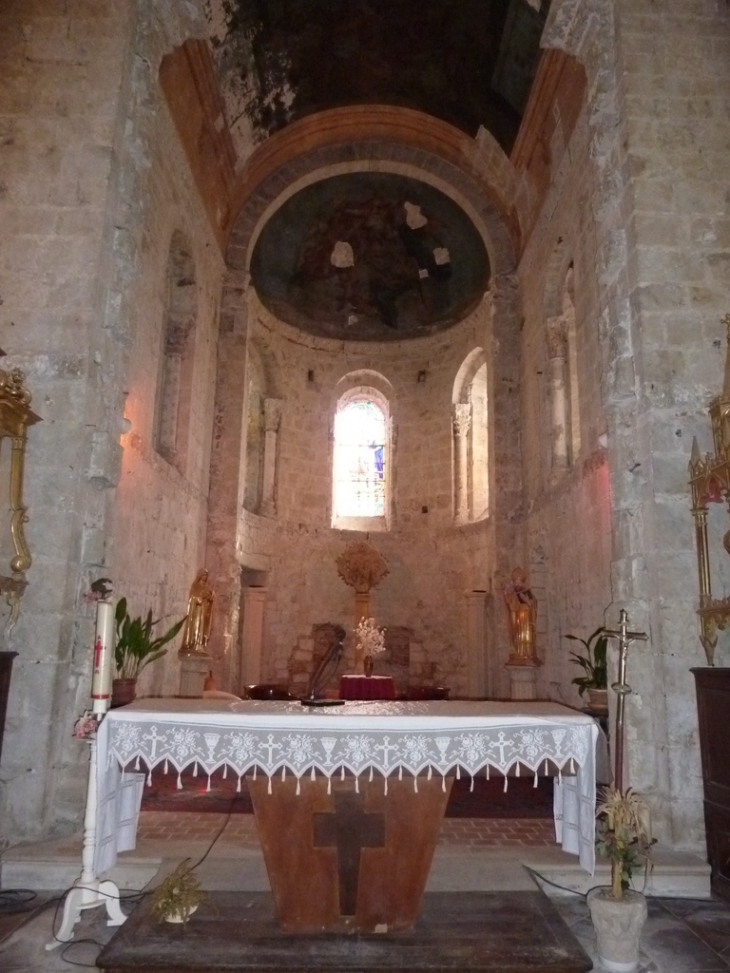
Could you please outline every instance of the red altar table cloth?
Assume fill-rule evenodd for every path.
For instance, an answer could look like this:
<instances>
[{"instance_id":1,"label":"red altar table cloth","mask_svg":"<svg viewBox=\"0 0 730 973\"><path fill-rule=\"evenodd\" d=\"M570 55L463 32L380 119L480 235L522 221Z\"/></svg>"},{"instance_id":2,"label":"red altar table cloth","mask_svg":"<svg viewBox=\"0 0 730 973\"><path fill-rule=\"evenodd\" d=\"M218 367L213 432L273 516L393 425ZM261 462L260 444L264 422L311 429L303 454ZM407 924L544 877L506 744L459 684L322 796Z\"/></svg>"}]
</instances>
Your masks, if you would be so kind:
<instances>
[{"instance_id":1,"label":"red altar table cloth","mask_svg":"<svg viewBox=\"0 0 730 973\"><path fill-rule=\"evenodd\" d=\"M386 676L342 675L340 681L340 698L346 700L395 700L395 689L392 677Z\"/></svg>"}]
</instances>

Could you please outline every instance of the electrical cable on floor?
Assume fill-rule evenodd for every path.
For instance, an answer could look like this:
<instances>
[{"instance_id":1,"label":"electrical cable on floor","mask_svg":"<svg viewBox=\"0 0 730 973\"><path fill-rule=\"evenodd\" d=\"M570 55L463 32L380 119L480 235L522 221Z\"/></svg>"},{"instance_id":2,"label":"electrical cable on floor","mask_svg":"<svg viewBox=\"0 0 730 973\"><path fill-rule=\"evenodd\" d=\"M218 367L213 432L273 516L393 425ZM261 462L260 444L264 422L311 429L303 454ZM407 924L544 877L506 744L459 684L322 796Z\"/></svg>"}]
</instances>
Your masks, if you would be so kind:
<instances>
[{"instance_id":1,"label":"electrical cable on floor","mask_svg":"<svg viewBox=\"0 0 730 973\"><path fill-rule=\"evenodd\" d=\"M560 890L566 892L576 895L585 899L590 891L591 891L595 888L605 888L609 886L603 885L594 886L585 893L559 884L547 878L529 866L523 864L523 866L528 872L532 876L547 884Z\"/></svg>"}]
</instances>

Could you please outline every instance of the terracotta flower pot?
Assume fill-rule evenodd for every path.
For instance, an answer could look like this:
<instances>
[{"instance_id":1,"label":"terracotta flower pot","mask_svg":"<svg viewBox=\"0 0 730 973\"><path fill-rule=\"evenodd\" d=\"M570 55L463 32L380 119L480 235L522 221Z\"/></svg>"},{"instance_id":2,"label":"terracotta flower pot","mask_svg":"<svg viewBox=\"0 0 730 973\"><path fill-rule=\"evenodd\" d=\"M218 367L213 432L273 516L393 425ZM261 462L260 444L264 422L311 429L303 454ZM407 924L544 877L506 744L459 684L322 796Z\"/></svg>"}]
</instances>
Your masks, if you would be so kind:
<instances>
[{"instance_id":1,"label":"terracotta flower pot","mask_svg":"<svg viewBox=\"0 0 730 973\"><path fill-rule=\"evenodd\" d=\"M112 691L111 708L116 708L130 703L135 699L136 693L136 678L119 678L112 681Z\"/></svg>"},{"instance_id":2,"label":"terracotta flower pot","mask_svg":"<svg viewBox=\"0 0 730 973\"><path fill-rule=\"evenodd\" d=\"M600 689L588 688L587 691L589 704L590 708L596 711L604 712L608 711L608 689Z\"/></svg>"}]
</instances>

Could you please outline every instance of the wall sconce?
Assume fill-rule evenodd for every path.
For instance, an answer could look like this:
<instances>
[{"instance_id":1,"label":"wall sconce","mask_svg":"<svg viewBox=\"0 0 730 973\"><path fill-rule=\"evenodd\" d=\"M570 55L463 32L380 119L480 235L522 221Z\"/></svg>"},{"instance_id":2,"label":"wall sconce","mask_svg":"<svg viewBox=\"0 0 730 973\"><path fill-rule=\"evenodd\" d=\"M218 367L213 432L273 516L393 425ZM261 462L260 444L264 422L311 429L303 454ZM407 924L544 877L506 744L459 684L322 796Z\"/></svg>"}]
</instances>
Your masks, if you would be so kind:
<instances>
[{"instance_id":1,"label":"wall sconce","mask_svg":"<svg viewBox=\"0 0 730 973\"><path fill-rule=\"evenodd\" d=\"M29 407L31 395L24 385L24 374L18 369L7 371L0 368L0 481L3 491L7 483L10 516L8 525L0 525L3 533L0 537L0 595L5 595L11 613L5 627L5 637L17 620L20 599L27 585L26 574L32 560L24 535L24 525L27 521L26 508L23 503L23 484L25 453L28 427L42 420ZM9 457L2 440L9 440L10 452ZM0 357L6 354L0 350Z\"/></svg>"}]
</instances>

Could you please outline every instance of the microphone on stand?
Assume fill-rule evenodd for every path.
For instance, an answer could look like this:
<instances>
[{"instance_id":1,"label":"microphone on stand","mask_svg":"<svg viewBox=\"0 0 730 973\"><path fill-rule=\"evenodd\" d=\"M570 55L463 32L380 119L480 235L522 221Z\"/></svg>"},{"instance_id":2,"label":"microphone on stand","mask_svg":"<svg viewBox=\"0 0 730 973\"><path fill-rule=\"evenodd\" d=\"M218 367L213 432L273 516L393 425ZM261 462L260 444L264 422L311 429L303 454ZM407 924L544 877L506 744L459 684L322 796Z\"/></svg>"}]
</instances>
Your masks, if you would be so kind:
<instances>
[{"instance_id":1,"label":"microphone on stand","mask_svg":"<svg viewBox=\"0 0 730 973\"><path fill-rule=\"evenodd\" d=\"M320 698L319 693L336 673L344 652L345 630L338 627L336 640L325 653L311 676L307 693L301 700L301 704L305 706L324 706L343 705L345 701L338 699L328 699Z\"/></svg>"}]
</instances>

